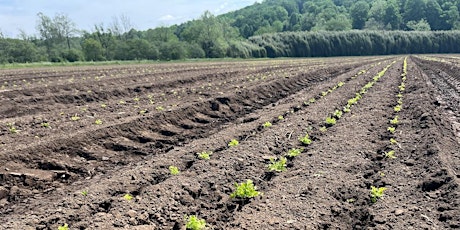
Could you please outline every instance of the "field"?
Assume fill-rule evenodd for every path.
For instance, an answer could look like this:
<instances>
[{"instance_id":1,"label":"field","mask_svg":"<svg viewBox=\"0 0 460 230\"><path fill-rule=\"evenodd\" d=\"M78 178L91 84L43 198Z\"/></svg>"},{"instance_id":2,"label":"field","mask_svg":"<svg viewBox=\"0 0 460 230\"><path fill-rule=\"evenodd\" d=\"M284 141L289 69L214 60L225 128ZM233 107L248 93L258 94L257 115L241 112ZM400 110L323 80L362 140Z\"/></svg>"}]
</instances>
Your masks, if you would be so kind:
<instances>
[{"instance_id":1,"label":"field","mask_svg":"<svg viewBox=\"0 0 460 230\"><path fill-rule=\"evenodd\" d=\"M174 63L77 67L54 67L0 70L0 229L55 229L66 224L72 229L185 229L186 217L192 215L205 220L209 229L443 229L460 228L460 57L453 55L397 56ZM231 197L236 183L240 184L251 180L260 194L252 198ZM178 174L172 173L171 166L178 167Z\"/></svg>"}]
</instances>

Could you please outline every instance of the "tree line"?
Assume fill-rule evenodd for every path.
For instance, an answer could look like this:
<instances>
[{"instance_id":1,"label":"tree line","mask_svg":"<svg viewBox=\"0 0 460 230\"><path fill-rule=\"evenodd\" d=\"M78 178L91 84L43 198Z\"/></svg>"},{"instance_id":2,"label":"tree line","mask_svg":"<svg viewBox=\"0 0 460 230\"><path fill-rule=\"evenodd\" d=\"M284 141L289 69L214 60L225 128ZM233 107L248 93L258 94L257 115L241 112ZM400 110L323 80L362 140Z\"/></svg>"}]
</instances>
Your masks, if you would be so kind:
<instances>
[{"instance_id":1,"label":"tree line","mask_svg":"<svg viewBox=\"0 0 460 230\"><path fill-rule=\"evenodd\" d=\"M114 18L110 25L97 24L89 31L79 30L74 22L65 14L57 14L51 17L42 13L37 14L36 35L28 35L22 31L17 39L3 37L0 32L0 63L13 63L49 61L56 62L130 60L171 60L191 58L221 58L226 57L237 58L321 56L344 55L356 55L439 52L456 52L457 47L450 44L455 41L456 32L440 32L460 29L459 0L277 0L266 0L236 11L218 16L206 12L199 18L182 24L140 31L134 29L128 17L122 15Z\"/></svg>"}]
</instances>

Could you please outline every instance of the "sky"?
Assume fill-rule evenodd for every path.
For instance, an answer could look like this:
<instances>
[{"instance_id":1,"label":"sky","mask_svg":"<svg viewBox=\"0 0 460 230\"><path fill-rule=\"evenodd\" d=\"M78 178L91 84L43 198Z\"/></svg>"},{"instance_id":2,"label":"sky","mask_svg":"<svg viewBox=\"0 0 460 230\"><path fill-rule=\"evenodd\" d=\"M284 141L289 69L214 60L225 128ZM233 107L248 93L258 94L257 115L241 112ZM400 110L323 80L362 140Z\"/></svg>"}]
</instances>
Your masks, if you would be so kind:
<instances>
[{"instance_id":1,"label":"sky","mask_svg":"<svg viewBox=\"0 0 460 230\"><path fill-rule=\"evenodd\" d=\"M91 31L94 25L103 23L105 26L109 27L115 17L127 16L136 30L144 30L161 26L168 26L188 21L197 18L207 10L216 15L236 10L251 5L261 0L155 0L0 0L0 32L7 37L17 37L20 29L25 31L27 35L36 35L37 13L41 12L46 15L52 18L57 14L63 14L68 16L72 21L76 23L78 29Z\"/></svg>"}]
</instances>

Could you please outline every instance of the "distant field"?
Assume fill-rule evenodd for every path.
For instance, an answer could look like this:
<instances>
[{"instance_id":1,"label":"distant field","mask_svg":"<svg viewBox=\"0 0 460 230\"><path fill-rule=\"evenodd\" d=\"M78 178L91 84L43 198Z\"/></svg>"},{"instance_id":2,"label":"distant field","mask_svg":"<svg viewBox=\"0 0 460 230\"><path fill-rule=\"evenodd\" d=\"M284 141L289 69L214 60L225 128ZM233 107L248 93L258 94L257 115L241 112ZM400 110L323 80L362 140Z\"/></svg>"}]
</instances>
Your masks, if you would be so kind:
<instances>
[{"instance_id":1,"label":"distant field","mask_svg":"<svg viewBox=\"0 0 460 230\"><path fill-rule=\"evenodd\" d=\"M141 63L95 66L48 67L0 69L0 229L55 229L66 224L72 229L185 229L184 216L193 215L205 220L209 229L447 229L460 227L460 75L460 57L452 55L420 55L334 58L241 60L212 62ZM260 195L251 199L229 198L235 190L234 185L251 179ZM285 158L287 162L277 171L269 171L269 165ZM371 197L371 187L385 189L382 197ZM176 166L180 171L178 175L171 175L170 166ZM209 159L201 159L197 153L209 152ZM229 146L231 140L237 140L239 145ZM293 149L298 150L299 155L293 156Z\"/></svg>"}]
</instances>

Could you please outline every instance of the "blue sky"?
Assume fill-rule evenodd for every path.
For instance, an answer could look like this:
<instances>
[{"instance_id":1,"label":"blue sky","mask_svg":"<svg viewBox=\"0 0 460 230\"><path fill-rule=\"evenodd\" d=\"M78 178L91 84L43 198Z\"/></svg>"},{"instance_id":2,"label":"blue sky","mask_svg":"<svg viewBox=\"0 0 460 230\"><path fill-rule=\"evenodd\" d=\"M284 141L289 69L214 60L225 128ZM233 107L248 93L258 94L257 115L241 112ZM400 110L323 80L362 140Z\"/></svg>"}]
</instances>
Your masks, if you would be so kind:
<instances>
[{"instance_id":1,"label":"blue sky","mask_svg":"<svg viewBox=\"0 0 460 230\"><path fill-rule=\"evenodd\" d=\"M57 13L62 13L67 15L72 21L76 23L79 29L90 30L97 24L102 23L107 26L111 24L114 16L119 17L123 15L127 16L136 29L143 30L160 26L167 26L184 22L198 17L206 10L217 15L245 7L261 0L196 0L192 1L186 0L91 0L0 0L0 30L5 36L12 37L17 37L20 29L24 30L28 35L36 34L35 30L37 18L37 13L41 12L48 16L53 17Z\"/></svg>"}]
</instances>

